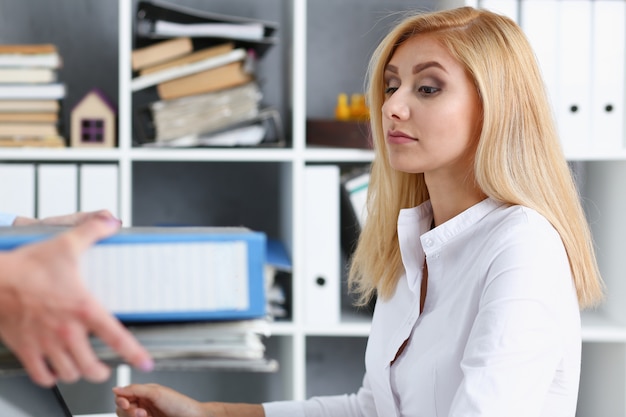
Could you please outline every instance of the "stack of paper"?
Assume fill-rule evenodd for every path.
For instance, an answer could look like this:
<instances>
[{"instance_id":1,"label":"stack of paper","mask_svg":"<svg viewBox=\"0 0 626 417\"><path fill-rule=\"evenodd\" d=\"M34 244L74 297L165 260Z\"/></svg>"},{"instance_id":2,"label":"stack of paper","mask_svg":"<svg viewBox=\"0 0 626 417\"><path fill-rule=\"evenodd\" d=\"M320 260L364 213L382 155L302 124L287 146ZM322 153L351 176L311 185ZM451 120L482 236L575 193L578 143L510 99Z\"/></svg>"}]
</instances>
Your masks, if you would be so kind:
<instances>
[{"instance_id":1,"label":"stack of paper","mask_svg":"<svg viewBox=\"0 0 626 417\"><path fill-rule=\"evenodd\" d=\"M256 146L261 144L284 145L282 137L275 134L282 131L281 127L268 126L268 122L278 125L281 121L275 116L268 117L261 103L262 96L256 75L257 61L275 41L276 24L255 19L212 13L159 0L138 1L136 15L137 41L131 57L133 76L131 87L134 93L135 119L138 141L142 146L159 147L211 147Z\"/></svg>"}]
</instances>

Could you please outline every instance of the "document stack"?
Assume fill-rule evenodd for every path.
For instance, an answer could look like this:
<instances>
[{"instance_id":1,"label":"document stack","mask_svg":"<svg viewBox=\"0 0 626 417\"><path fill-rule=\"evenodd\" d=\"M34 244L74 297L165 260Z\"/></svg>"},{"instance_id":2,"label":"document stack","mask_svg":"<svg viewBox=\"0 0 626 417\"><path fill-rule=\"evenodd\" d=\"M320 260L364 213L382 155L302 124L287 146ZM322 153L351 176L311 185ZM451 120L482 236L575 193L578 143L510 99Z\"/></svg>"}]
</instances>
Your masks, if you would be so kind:
<instances>
[{"instance_id":1,"label":"document stack","mask_svg":"<svg viewBox=\"0 0 626 417\"><path fill-rule=\"evenodd\" d=\"M57 81L57 72L61 65L61 58L54 44L15 44L13 45L0 45L0 147L65 147L65 142L59 133L59 122L60 100L65 97L65 85Z\"/></svg>"},{"instance_id":2,"label":"document stack","mask_svg":"<svg viewBox=\"0 0 626 417\"><path fill-rule=\"evenodd\" d=\"M122 229L117 234L100 242L88 250L82 261L82 274L88 289L133 332L156 359L156 369L228 369L262 371L274 371L277 367L276 361L265 359L264 338L269 336L265 274L266 252L266 238L264 234L239 227L131 227ZM0 250L10 250L23 244L45 239L64 230L63 228L19 227L6 229L0 233ZM92 343L99 357L112 364L119 363L121 358L95 338ZM12 357L6 352L0 352L0 368L11 368Z\"/></svg>"},{"instance_id":3,"label":"document stack","mask_svg":"<svg viewBox=\"0 0 626 417\"><path fill-rule=\"evenodd\" d=\"M137 8L137 26L136 46L131 55L133 78L131 85L137 103L135 123L142 146L175 147L206 146L253 146L269 142L282 141L280 123L277 111L262 108L262 94L256 79L256 62L276 39L272 36L276 28L273 23L205 12L157 0L139 2Z\"/></svg>"}]
</instances>

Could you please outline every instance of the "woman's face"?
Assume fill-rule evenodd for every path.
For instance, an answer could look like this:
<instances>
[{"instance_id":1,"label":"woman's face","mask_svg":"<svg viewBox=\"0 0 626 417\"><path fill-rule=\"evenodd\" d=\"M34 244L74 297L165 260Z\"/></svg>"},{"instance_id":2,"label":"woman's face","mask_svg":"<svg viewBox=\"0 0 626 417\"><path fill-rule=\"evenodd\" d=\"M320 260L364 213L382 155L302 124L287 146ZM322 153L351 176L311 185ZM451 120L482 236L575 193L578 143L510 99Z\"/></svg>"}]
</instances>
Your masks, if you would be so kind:
<instances>
[{"instance_id":1,"label":"woman's face","mask_svg":"<svg viewBox=\"0 0 626 417\"><path fill-rule=\"evenodd\" d=\"M430 35L417 35L410 38L397 48L385 70L385 98L382 108L382 124L391 166L403 172L456 177L460 175L466 176L472 167L481 121L481 105L475 86L460 64Z\"/></svg>"}]
</instances>

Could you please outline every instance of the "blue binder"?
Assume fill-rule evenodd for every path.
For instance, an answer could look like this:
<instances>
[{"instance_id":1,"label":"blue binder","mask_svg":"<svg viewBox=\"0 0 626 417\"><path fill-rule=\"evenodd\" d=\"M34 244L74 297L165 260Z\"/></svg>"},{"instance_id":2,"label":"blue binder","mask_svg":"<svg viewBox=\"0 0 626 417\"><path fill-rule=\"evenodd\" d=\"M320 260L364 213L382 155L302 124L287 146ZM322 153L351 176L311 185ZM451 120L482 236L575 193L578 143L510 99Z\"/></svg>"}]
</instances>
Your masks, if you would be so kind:
<instances>
[{"instance_id":1,"label":"blue binder","mask_svg":"<svg viewBox=\"0 0 626 417\"><path fill-rule=\"evenodd\" d=\"M264 268L266 260L266 237L264 233L241 227L130 227L121 229L118 233L97 243L85 253L83 261L83 277L91 292L124 323L147 323L179 321L236 320L265 317L267 313ZM25 244L43 240L67 229L56 227L10 227L0 230L0 250L10 250Z\"/></svg>"}]
</instances>

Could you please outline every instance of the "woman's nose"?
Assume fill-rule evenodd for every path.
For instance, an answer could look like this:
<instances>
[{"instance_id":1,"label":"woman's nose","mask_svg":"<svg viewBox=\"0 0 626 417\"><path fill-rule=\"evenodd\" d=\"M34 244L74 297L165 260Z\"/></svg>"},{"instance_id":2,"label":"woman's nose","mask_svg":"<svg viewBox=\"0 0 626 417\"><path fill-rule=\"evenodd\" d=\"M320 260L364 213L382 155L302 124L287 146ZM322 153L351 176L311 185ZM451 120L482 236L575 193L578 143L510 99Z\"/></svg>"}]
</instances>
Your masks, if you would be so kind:
<instances>
[{"instance_id":1,"label":"woman's nose","mask_svg":"<svg viewBox=\"0 0 626 417\"><path fill-rule=\"evenodd\" d=\"M403 99L402 94L398 89L395 93L388 97L383 106L383 115L389 119L402 120L407 120L410 115L410 111L405 99Z\"/></svg>"}]
</instances>

